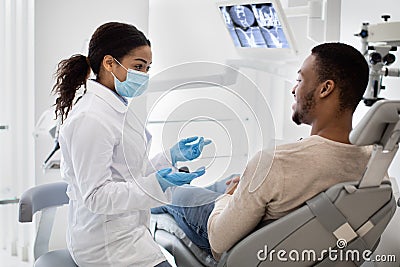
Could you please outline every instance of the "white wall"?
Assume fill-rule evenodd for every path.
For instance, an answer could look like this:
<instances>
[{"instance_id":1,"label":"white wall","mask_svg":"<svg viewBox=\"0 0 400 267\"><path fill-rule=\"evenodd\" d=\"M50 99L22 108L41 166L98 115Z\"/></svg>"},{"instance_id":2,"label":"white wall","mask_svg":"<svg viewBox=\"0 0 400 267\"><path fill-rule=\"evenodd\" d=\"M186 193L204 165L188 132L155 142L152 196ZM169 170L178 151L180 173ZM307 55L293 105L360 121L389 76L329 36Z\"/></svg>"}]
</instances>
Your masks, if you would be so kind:
<instances>
[{"instance_id":1,"label":"white wall","mask_svg":"<svg viewBox=\"0 0 400 267\"><path fill-rule=\"evenodd\" d=\"M34 122L33 111L34 107L32 99L34 94L33 81L33 23L32 2L27 0L1 0L0 5L0 56L2 63L0 69L0 91L1 95L0 124L5 124L9 126L9 130L0 132L0 198L19 197L23 191L34 183L34 162L33 158L34 150L32 134ZM17 224L17 205L0 206L0 239L1 248L7 248L11 254L26 257L26 245L30 240L29 226L23 227Z\"/></svg>"},{"instance_id":2,"label":"white wall","mask_svg":"<svg viewBox=\"0 0 400 267\"><path fill-rule=\"evenodd\" d=\"M196 0L150 0L149 35L152 43L153 57L153 64L152 73L156 73L168 67L185 62L190 62L198 60L203 61L210 61L224 63L227 58L237 57L237 53L232 44L220 41L230 38L227 31L223 27L219 27L222 22L221 16L217 7L217 1L206 0L202 1Z\"/></svg>"}]
</instances>

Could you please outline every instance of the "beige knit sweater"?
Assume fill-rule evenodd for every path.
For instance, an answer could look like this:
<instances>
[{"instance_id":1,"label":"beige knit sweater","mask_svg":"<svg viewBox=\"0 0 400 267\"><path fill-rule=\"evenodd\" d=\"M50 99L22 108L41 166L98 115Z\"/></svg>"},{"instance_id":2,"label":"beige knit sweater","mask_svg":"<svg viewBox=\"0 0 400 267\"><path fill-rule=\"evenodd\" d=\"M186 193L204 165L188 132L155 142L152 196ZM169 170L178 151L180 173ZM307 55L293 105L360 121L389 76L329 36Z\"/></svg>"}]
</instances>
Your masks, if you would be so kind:
<instances>
[{"instance_id":1,"label":"beige knit sweater","mask_svg":"<svg viewBox=\"0 0 400 267\"><path fill-rule=\"evenodd\" d=\"M360 179L370 157L371 147L360 147L336 142L314 135L297 142L277 147L274 155L267 151L262 151L252 158L241 177L238 187L233 195L224 194L216 200L215 207L208 220L208 236L214 256L218 259L221 253L228 250L237 242L252 231L260 221L280 218L297 208L317 194L340 182L359 180Z\"/></svg>"}]
</instances>

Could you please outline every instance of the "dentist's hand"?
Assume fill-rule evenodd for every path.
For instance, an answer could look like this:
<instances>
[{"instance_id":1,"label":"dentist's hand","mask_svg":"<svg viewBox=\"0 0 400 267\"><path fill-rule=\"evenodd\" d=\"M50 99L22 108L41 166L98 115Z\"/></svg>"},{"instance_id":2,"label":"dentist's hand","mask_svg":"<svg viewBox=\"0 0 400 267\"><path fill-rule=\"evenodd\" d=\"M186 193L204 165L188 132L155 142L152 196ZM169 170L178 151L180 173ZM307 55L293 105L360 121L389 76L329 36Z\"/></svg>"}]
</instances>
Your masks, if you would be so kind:
<instances>
[{"instance_id":1,"label":"dentist's hand","mask_svg":"<svg viewBox=\"0 0 400 267\"><path fill-rule=\"evenodd\" d=\"M170 152L172 160L172 165L175 166L176 162L179 161L189 161L194 159L200 156L201 153L204 146L209 144L213 141L205 139L201 136L198 142L193 144L188 144L197 140L198 138L196 135L195 137L191 137L184 139L181 140L170 149Z\"/></svg>"},{"instance_id":2,"label":"dentist's hand","mask_svg":"<svg viewBox=\"0 0 400 267\"><path fill-rule=\"evenodd\" d=\"M163 169L157 172L156 171L156 176L159 183L163 191L165 191L168 187L175 186L179 186L184 184L188 184L194 179L201 176L205 173L205 167L200 167L200 168L193 172L185 173L187 172L176 172L172 173L172 169L170 168Z\"/></svg>"}]
</instances>

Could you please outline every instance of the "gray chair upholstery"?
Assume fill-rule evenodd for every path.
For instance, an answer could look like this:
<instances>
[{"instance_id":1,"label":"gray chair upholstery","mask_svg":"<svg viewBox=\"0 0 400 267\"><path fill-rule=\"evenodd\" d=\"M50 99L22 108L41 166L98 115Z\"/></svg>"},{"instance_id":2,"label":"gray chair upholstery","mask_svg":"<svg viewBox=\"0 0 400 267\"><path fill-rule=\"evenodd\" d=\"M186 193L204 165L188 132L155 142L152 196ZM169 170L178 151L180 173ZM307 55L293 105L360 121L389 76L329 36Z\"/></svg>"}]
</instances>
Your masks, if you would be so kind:
<instances>
[{"instance_id":1,"label":"gray chair upholstery","mask_svg":"<svg viewBox=\"0 0 400 267\"><path fill-rule=\"evenodd\" d=\"M77 266L71 257L68 250L66 249L60 249L62 250L58 250L50 251L39 257L35 262L34 267L75 267Z\"/></svg>"},{"instance_id":2,"label":"gray chair upholstery","mask_svg":"<svg viewBox=\"0 0 400 267\"><path fill-rule=\"evenodd\" d=\"M367 113L350 135L350 141L357 145L373 145L373 151L365 172L359 182L337 184L306 202L303 206L284 217L265 225L261 225L252 233L240 241L227 252L225 252L218 264L219 267L226 266L233 267L250 266L360 266L364 261L362 253L367 250L374 251L379 243L382 234L395 212L396 204L389 181L382 181L393 158L397 152L400 135L400 101L392 101L384 100L376 103ZM178 226L168 225L165 217L170 215L164 214L160 216L152 215L152 222L155 240L169 251L175 258L177 265L186 267L195 266L213 266L203 261L203 257L199 257L193 248L193 244L188 246L182 235L176 235ZM276 253L281 250L287 253L292 251L304 252L312 258L293 261L286 255L287 262L278 260ZM321 257L323 250L343 248L341 252L348 255L345 261L332 262L325 252L325 257ZM311 250L315 252L316 257L313 257ZM273 249L276 257L273 257ZM357 253L361 256L357 259Z\"/></svg>"},{"instance_id":3,"label":"gray chair upholstery","mask_svg":"<svg viewBox=\"0 0 400 267\"><path fill-rule=\"evenodd\" d=\"M216 267L217 263L212 256L198 247L193 243L191 241L175 222L174 218L168 214L151 214L150 229L155 240L175 257L175 261L178 266L203 267L203 266Z\"/></svg>"},{"instance_id":4,"label":"gray chair upholstery","mask_svg":"<svg viewBox=\"0 0 400 267\"><path fill-rule=\"evenodd\" d=\"M35 267L77 267L77 266L71 257L67 249L57 250L49 252L49 243L55 214L57 207L69 203L69 199L66 194L67 184L66 182L57 182L53 183L40 185L29 189L22 194L19 204L19 221L22 223L31 222L34 214L39 211L42 213L39 224L34 246Z\"/></svg>"}]
</instances>

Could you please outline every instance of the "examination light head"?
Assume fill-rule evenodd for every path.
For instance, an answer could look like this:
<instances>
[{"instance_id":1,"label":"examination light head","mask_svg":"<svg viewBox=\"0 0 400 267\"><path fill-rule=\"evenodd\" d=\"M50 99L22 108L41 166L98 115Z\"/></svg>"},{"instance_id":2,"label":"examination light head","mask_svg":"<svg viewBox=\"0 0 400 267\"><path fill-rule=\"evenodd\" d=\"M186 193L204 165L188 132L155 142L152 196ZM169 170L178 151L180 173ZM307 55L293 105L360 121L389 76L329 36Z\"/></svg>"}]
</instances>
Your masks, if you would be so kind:
<instances>
[{"instance_id":1,"label":"examination light head","mask_svg":"<svg viewBox=\"0 0 400 267\"><path fill-rule=\"evenodd\" d=\"M396 56L391 52L397 51L397 47L400 46L400 35L397 28L400 26L400 22L387 22L391 15L383 15L382 18L385 22L376 24L363 23L362 26L361 32L355 35L361 37L362 47L362 52L369 65L370 70L369 75L369 81L363 99L366 106L371 106L379 100L383 99L380 95L381 90L385 90L385 86L382 85L382 78L386 76L391 76L400 77L400 68L389 68L396 60Z\"/></svg>"}]
</instances>

